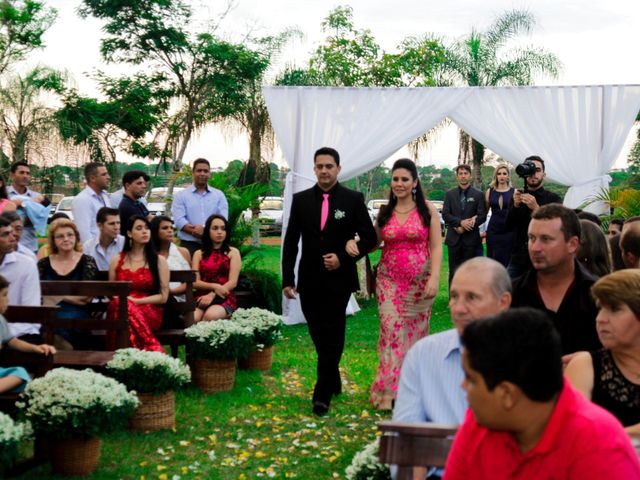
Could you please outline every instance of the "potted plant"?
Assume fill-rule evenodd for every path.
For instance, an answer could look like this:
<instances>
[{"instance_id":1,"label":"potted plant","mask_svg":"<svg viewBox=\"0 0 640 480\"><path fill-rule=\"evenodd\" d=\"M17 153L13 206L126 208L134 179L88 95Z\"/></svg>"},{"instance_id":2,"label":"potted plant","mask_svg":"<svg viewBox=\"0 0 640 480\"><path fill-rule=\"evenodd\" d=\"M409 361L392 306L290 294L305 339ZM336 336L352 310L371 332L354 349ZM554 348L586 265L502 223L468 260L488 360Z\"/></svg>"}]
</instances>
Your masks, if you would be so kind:
<instances>
[{"instance_id":1,"label":"potted plant","mask_svg":"<svg viewBox=\"0 0 640 480\"><path fill-rule=\"evenodd\" d=\"M138 403L135 393L127 391L126 387L115 380L88 369L81 371L59 368L50 371L43 377L34 380L28 384L17 405L22 418L30 422L36 436L46 441L48 454L54 473L65 475L88 475L96 469L100 453L100 435L124 427Z\"/></svg>"},{"instance_id":2,"label":"potted plant","mask_svg":"<svg viewBox=\"0 0 640 480\"><path fill-rule=\"evenodd\" d=\"M191 376L190 368L179 360L159 352L145 351L133 348L127 348L115 351L114 357L107 365L107 374L123 384L130 390L134 390L140 402L129 422L134 430L145 431L154 431L166 428L175 428L175 390L189 383Z\"/></svg>"},{"instance_id":3,"label":"potted plant","mask_svg":"<svg viewBox=\"0 0 640 480\"><path fill-rule=\"evenodd\" d=\"M185 330L185 345L191 360L194 381L199 388L206 393L231 390L234 384L236 359L247 355L253 347L253 330L248 327L229 320L217 320L219 321L200 322L190 327Z\"/></svg>"},{"instance_id":4,"label":"potted plant","mask_svg":"<svg viewBox=\"0 0 640 480\"><path fill-rule=\"evenodd\" d=\"M254 368L264 371L271 370L273 346L282 336L282 328L283 324L281 316L267 310L259 308L251 308L247 309L239 309L232 315L232 320L241 325L245 325L253 330L254 336L254 351L246 357L239 359L239 367L243 369L250 369Z\"/></svg>"},{"instance_id":5,"label":"potted plant","mask_svg":"<svg viewBox=\"0 0 640 480\"><path fill-rule=\"evenodd\" d=\"M379 439L377 439L366 446L355 455L351 463L345 471L347 480L390 480L391 478L389 467L379 462L378 454L379 446Z\"/></svg>"},{"instance_id":6,"label":"potted plant","mask_svg":"<svg viewBox=\"0 0 640 480\"><path fill-rule=\"evenodd\" d=\"M23 424L14 422L12 418L5 414L0 412L0 478L6 470L12 466L16 455L18 446L20 442L25 435L25 429Z\"/></svg>"}]
</instances>

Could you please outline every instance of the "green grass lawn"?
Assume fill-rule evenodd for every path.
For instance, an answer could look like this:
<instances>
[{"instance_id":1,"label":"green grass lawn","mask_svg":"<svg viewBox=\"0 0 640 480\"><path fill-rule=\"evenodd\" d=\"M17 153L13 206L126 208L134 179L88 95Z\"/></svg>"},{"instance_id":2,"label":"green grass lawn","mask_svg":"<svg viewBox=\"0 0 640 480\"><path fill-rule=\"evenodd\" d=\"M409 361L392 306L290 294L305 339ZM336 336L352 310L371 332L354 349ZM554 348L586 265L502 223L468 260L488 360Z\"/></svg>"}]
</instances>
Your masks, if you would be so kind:
<instances>
[{"instance_id":1,"label":"green grass lawn","mask_svg":"<svg viewBox=\"0 0 640 480\"><path fill-rule=\"evenodd\" d=\"M177 393L177 428L173 431L145 434L128 431L105 436L98 470L91 479L226 479L283 478L318 479L345 478L344 471L357 451L375 438L378 421L389 418L389 414L376 411L368 402L370 386L374 378L377 365L376 349L379 327L375 300L360 301L362 311L347 319L347 343L341 366L345 383L342 395L333 401L329 415L320 419L312 415L310 401L315 375L315 354L305 325L288 326L274 353L274 365L271 372L237 371L235 387L231 392L206 395L191 387ZM447 274L445 257L439 293L434 305L431 320L431 333L451 327L447 307ZM279 272L279 246L263 246L259 248L260 262L266 267ZM49 466L43 466L20 478L49 478Z\"/></svg>"}]
</instances>

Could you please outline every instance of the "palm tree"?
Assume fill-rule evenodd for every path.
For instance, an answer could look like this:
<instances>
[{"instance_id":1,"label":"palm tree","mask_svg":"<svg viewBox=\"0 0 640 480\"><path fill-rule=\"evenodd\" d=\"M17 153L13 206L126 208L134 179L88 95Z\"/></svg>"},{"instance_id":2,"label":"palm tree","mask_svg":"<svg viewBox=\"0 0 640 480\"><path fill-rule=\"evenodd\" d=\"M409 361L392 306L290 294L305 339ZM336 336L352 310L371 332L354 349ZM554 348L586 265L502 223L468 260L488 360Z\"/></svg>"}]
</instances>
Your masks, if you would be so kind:
<instances>
[{"instance_id":1,"label":"palm tree","mask_svg":"<svg viewBox=\"0 0 640 480\"><path fill-rule=\"evenodd\" d=\"M531 85L537 75L547 75L556 79L561 68L561 63L557 56L541 48L534 47L518 48L509 48L508 44L511 39L531 32L536 23L535 18L530 12L522 10L513 10L502 13L486 31L478 31L474 28L468 36L459 40L447 49L445 61L442 66L443 82L461 85L478 86ZM474 171L474 181L477 186L481 181L481 169L485 147L461 130L459 154L459 163L472 163Z\"/></svg>"}]
</instances>

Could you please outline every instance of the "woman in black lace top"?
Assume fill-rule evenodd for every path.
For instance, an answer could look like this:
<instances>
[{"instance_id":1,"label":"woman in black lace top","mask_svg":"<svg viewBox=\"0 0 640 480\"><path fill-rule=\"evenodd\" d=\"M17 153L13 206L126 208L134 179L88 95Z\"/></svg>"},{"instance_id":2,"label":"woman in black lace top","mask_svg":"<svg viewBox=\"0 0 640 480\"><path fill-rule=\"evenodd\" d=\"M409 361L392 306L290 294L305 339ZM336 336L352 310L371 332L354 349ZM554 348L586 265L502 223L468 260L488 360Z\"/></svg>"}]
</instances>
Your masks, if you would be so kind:
<instances>
[{"instance_id":1,"label":"woman in black lace top","mask_svg":"<svg viewBox=\"0 0 640 480\"><path fill-rule=\"evenodd\" d=\"M640 432L640 269L628 269L617 271L602 278L592 286L592 293L600 308L596 321L596 326L603 349L591 352L581 352L572 359L565 372L570 382L587 397L616 416L629 432Z\"/></svg>"}]
</instances>

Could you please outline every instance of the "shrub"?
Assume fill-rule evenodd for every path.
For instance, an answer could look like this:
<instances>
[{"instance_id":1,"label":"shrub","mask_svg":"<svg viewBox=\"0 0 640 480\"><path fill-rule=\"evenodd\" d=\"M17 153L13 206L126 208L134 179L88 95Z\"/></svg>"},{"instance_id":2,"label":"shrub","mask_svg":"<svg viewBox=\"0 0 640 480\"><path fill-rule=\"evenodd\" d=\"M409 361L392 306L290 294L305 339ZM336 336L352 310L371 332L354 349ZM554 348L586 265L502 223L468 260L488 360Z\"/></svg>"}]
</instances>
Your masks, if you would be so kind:
<instances>
[{"instance_id":1,"label":"shrub","mask_svg":"<svg viewBox=\"0 0 640 480\"><path fill-rule=\"evenodd\" d=\"M389 467L379 463L378 457L379 441L377 438L375 441L367 445L359 452L355 455L350 465L346 470L346 480L391 480Z\"/></svg>"},{"instance_id":2,"label":"shrub","mask_svg":"<svg viewBox=\"0 0 640 480\"><path fill-rule=\"evenodd\" d=\"M232 315L232 320L242 325L246 325L253 330L255 344L260 348L273 346L282 336L282 327L283 325L281 316L267 310L259 308L251 308L247 309L239 309Z\"/></svg>"},{"instance_id":3,"label":"shrub","mask_svg":"<svg viewBox=\"0 0 640 480\"><path fill-rule=\"evenodd\" d=\"M7 415L0 412L0 476L5 468L9 467L13 462L16 455L18 446L20 442L25 435L25 429L24 424L16 423Z\"/></svg>"},{"instance_id":4,"label":"shrub","mask_svg":"<svg viewBox=\"0 0 640 480\"><path fill-rule=\"evenodd\" d=\"M253 329L229 320L217 320L219 321L200 322L185 330L185 342L187 350L192 357L196 359L227 360L245 357L251 353L254 347Z\"/></svg>"}]
</instances>

